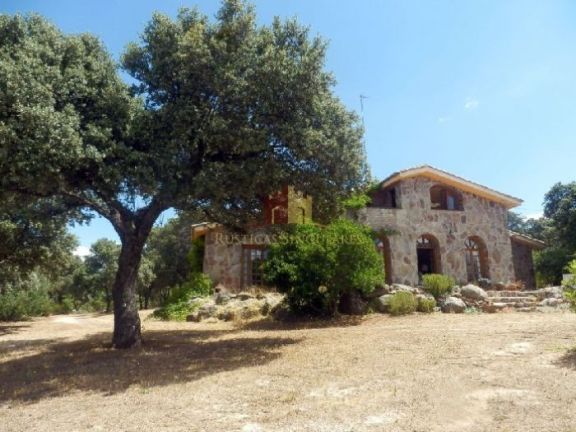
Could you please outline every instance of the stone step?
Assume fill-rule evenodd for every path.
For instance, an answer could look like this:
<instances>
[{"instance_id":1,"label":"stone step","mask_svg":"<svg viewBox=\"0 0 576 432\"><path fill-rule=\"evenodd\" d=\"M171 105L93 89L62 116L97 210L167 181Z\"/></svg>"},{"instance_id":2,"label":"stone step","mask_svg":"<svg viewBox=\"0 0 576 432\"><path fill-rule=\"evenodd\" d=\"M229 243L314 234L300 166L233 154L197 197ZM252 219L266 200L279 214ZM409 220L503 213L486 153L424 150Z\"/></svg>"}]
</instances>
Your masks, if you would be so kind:
<instances>
[{"instance_id":1,"label":"stone step","mask_svg":"<svg viewBox=\"0 0 576 432\"><path fill-rule=\"evenodd\" d=\"M537 310L537 305L533 303L511 303L497 302L493 302L493 303L485 305L483 309L486 312L497 312L502 311L507 309L512 310L525 312Z\"/></svg>"},{"instance_id":2,"label":"stone step","mask_svg":"<svg viewBox=\"0 0 576 432\"><path fill-rule=\"evenodd\" d=\"M515 297L489 297L489 300L493 302L512 303L516 303L520 302L527 303L534 303L538 302L538 298L533 296L519 296Z\"/></svg>"},{"instance_id":3,"label":"stone step","mask_svg":"<svg viewBox=\"0 0 576 432\"><path fill-rule=\"evenodd\" d=\"M486 291L489 297L516 297L535 296L537 297L539 292L534 290L518 291L502 291L488 290L490 291Z\"/></svg>"}]
</instances>

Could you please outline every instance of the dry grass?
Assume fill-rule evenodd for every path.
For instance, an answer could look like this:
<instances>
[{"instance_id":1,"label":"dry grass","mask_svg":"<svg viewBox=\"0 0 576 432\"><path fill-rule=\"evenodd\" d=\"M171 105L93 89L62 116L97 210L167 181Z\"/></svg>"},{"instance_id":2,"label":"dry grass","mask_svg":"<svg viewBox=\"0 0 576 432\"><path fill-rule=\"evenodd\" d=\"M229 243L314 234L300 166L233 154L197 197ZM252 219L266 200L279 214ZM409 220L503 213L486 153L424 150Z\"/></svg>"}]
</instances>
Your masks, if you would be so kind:
<instances>
[{"instance_id":1,"label":"dry grass","mask_svg":"<svg viewBox=\"0 0 576 432\"><path fill-rule=\"evenodd\" d=\"M571 349L576 343L576 314L562 313L505 313L469 315L416 315L398 318L383 316L335 321L282 324L256 321L243 327L226 324L169 323L146 320L144 347L133 351L109 350L111 317L85 315L40 319L30 323L0 324L0 431L111 431L497 431L576 431L574 400L576 385L576 354Z\"/></svg>"}]
</instances>

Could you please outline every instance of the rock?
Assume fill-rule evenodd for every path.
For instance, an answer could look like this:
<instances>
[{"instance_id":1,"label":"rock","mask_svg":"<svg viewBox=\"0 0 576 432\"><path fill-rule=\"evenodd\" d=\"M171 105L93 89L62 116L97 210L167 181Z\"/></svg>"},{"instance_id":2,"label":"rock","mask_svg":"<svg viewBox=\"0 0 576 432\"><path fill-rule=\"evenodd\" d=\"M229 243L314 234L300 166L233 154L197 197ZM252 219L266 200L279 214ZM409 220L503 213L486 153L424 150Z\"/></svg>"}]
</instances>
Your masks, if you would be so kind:
<instances>
[{"instance_id":1,"label":"rock","mask_svg":"<svg viewBox=\"0 0 576 432\"><path fill-rule=\"evenodd\" d=\"M221 283L219 283L215 286L214 291L216 293L229 293L229 291L226 287L226 286Z\"/></svg>"},{"instance_id":2,"label":"rock","mask_svg":"<svg viewBox=\"0 0 576 432\"><path fill-rule=\"evenodd\" d=\"M226 304L233 298L231 294L225 291L220 291L215 293L214 300L216 305L222 305Z\"/></svg>"},{"instance_id":3,"label":"rock","mask_svg":"<svg viewBox=\"0 0 576 432\"><path fill-rule=\"evenodd\" d=\"M202 322L212 324L218 323L218 318L214 317L209 317Z\"/></svg>"},{"instance_id":4,"label":"rock","mask_svg":"<svg viewBox=\"0 0 576 432\"><path fill-rule=\"evenodd\" d=\"M416 293L419 291L418 289L407 285L401 284L393 284L392 287L392 291L407 291L412 293Z\"/></svg>"},{"instance_id":5,"label":"rock","mask_svg":"<svg viewBox=\"0 0 576 432\"><path fill-rule=\"evenodd\" d=\"M388 294L391 292L391 288L389 285L383 284L384 285L378 286L370 293L364 296L365 299L369 301L379 297L383 295Z\"/></svg>"},{"instance_id":6,"label":"rock","mask_svg":"<svg viewBox=\"0 0 576 432\"><path fill-rule=\"evenodd\" d=\"M217 306L212 302L208 302L203 305L196 311L187 317L187 321L190 317L192 321L196 321L196 322L215 316L217 312Z\"/></svg>"},{"instance_id":7,"label":"rock","mask_svg":"<svg viewBox=\"0 0 576 432\"><path fill-rule=\"evenodd\" d=\"M251 300L257 298L253 294L245 292L242 292L238 294L237 293L236 298L242 301L244 301Z\"/></svg>"},{"instance_id":8,"label":"rock","mask_svg":"<svg viewBox=\"0 0 576 432\"><path fill-rule=\"evenodd\" d=\"M561 287L547 287L540 290L543 294L543 298L550 299L548 298L562 299L563 297L563 288Z\"/></svg>"},{"instance_id":9,"label":"rock","mask_svg":"<svg viewBox=\"0 0 576 432\"><path fill-rule=\"evenodd\" d=\"M561 299L555 298L546 298L539 303L539 306L553 307L557 307L558 305L562 303Z\"/></svg>"},{"instance_id":10,"label":"rock","mask_svg":"<svg viewBox=\"0 0 576 432\"><path fill-rule=\"evenodd\" d=\"M499 309L493 303L489 302L482 304L481 309L483 312L488 313L496 313Z\"/></svg>"},{"instance_id":11,"label":"rock","mask_svg":"<svg viewBox=\"0 0 576 432\"><path fill-rule=\"evenodd\" d=\"M366 313L368 306L368 302L363 299L360 292L356 290L351 290L353 291L343 293L340 298L338 306L339 312L348 315L363 315Z\"/></svg>"},{"instance_id":12,"label":"rock","mask_svg":"<svg viewBox=\"0 0 576 432\"><path fill-rule=\"evenodd\" d=\"M448 297L442 302L441 307L441 311L444 313L463 313L466 308L466 304L460 299L455 297Z\"/></svg>"},{"instance_id":13,"label":"rock","mask_svg":"<svg viewBox=\"0 0 576 432\"><path fill-rule=\"evenodd\" d=\"M378 312L382 313L386 313L389 312L389 308L390 300L392 296L392 294L386 294L372 300L370 304L371 307Z\"/></svg>"},{"instance_id":14,"label":"rock","mask_svg":"<svg viewBox=\"0 0 576 432\"><path fill-rule=\"evenodd\" d=\"M264 302L262 307L261 312L263 315L267 315L271 313L283 299L283 295L273 293L269 293L264 295L263 300Z\"/></svg>"},{"instance_id":15,"label":"rock","mask_svg":"<svg viewBox=\"0 0 576 432\"><path fill-rule=\"evenodd\" d=\"M200 320L199 316L196 310L195 312L194 312L186 317L186 321L189 322L199 322Z\"/></svg>"},{"instance_id":16,"label":"rock","mask_svg":"<svg viewBox=\"0 0 576 432\"><path fill-rule=\"evenodd\" d=\"M228 321L234 321L237 317L238 316L235 310L226 308L227 309L221 309L218 313L217 317L219 320Z\"/></svg>"},{"instance_id":17,"label":"rock","mask_svg":"<svg viewBox=\"0 0 576 432\"><path fill-rule=\"evenodd\" d=\"M473 284L469 284L462 287L460 291L462 297L478 301L486 301L488 298L488 294L481 288Z\"/></svg>"}]
</instances>

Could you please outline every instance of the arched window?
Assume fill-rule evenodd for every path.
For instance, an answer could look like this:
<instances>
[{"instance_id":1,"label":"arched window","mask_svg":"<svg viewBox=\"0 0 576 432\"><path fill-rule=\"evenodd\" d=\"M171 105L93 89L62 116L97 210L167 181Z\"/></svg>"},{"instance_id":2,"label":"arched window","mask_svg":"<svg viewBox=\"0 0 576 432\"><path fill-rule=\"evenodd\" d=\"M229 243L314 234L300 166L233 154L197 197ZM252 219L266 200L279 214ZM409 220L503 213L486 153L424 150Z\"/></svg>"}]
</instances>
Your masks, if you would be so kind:
<instances>
[{"instance_id":1,"label":"arched window","mask_svg":"<svg viewBox=\"0 0 576 432\"><path fill-rule=\"evenodd\" d=\"M418 272L419 276L431 273L441 273L441 262L439 242L433 235L425 234L418 238L416 245L417 251L417 258Z\"/></svg>"},{"instance_id":2,"label":"arched window","mask_svg":"<svg viewBox=\"0 0 576 432\"><path fill-rule=\"evenodd\" d=\"M275 207L272 210L271 224L284 224L288 223L288 217L287 212L285 206L279 205Z\"/></svg>"},{"instance_id":3,"label":"arched window","mask_svg":"<svg viewBox=\"0 0 576 432\"><path fill-rule=\"evenodd\" d=\"M466 238L465 245L466 265L468 281L471 282L477 281L481 278L489 278L489 270L487 249L482 239L476 236Z\"/></svg>"},{"instance_id":4,"label":"arched window","mask_svg":"<svg viewBox=\"0 0 576 432\"><path fill-rule=\"evenodd\" d=\"M431 208L434 210L463 210L462 195L457 191L453 189L440 185L436 185L430 188L430 192Z\"/></svg>"}]
</instances>

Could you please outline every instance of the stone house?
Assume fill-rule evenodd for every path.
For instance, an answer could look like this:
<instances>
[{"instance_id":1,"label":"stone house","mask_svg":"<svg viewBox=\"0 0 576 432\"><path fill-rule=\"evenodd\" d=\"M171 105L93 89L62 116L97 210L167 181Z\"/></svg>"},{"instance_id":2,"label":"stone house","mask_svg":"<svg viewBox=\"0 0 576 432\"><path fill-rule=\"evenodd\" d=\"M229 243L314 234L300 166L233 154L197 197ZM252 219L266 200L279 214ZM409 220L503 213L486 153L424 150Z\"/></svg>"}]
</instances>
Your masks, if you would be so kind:
<instances>
[{"instance_id":1,"label":"stone house","mask_svg":"<svg viewBox=\"0 0 576 432\"><path fill-rule=\"evenodd\" d=\"M521 200L429 166L423 166L394 173L380 183L376 191L372 193L370 205L349 215L359 222L369 226L380 234L376 245L383 254L387 283L420 284L422 274L441 273L450 275L460 284L485 278L504 283L520 281L527 289L536 286L531 251L544 247L542 242L507 230L507 211L521 204ZM260 265L267 255L267 246L273 239L274 226L290 223L304 223L312 220L312 198L287 187L280 192L265 199L263 205L264 224L249 229L242 235L229 233L223 227L213 224L200 224L193 227L193 238L203 236L205 240L204 271L217 283L221 283L229 289L238 290L251 286L263 284Z\"/></svg>"},{"instance_id":2,"label":"stone house","mask_svg":"<svg viewBox=\"0 0 576 432\"><path fill-rule=\"evenodd\" d=\"M387 283L419 284L422 275L428 273L440 273L450 275L460 284L484 278L497 282L521 282L527 288L535 287L532 251L544 247L544 243L526 236L509 231L507 227L507 211L521 204L522 200L494 190L427 165L397 172L382 181L372 196L372 204L356 213L356 220L382 233L378 247L383 251Z\"/></svg>"}]
</instances>

